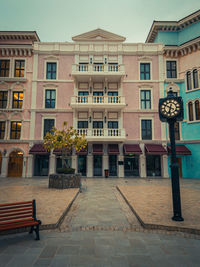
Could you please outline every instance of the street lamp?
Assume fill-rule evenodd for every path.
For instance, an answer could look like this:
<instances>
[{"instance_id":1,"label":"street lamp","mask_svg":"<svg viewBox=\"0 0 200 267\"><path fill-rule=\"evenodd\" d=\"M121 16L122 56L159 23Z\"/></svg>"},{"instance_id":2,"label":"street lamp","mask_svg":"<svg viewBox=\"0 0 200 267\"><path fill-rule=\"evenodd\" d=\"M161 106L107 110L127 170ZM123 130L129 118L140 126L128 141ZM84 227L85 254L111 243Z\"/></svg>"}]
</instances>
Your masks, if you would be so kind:
<instances>
[{"instance_id":1,"label":"street lamp","mask_svg":"<svg viewBox=\"0 0 200 267\"><path fill-rule=\"evenodd\" d=\"M174 133L174 125L176 121L182 121L183 119L183 101L181 97L174 96L174 91L173 93L171 86L170 89L168 93L166 98L163 98L159 99L159 116L161 121L163 122L167 122L169 125L170 138L171 148L171 177L172 191L173 207L173 211L174 215L171 220L178 221L182 221L184 220L181 214L181 202L180 195L179 174L179 167L177 163L176 156L175 134Z\"/></svg>"}]
</instances>

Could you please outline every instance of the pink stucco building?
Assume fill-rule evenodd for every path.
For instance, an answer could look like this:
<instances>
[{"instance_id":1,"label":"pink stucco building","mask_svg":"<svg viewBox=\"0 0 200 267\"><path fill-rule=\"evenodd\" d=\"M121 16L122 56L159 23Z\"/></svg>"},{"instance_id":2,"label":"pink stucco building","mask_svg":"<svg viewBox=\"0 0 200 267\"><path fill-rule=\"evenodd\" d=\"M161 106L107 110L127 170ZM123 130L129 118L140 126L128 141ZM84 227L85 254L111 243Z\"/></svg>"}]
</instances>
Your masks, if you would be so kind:
<instances>
[{"instance_id":1,"label":"pink stucco building","mask_svg":"<svg viewBox=\"0 0 200 267\"><path fill-rule=\"evenodd\" d=\"M9 77L3 77L3 71L0 78L0 92L8 91L8 103L6 107L1 106L0 120L5 123L5 134L0 143L1 159L1 177L10 176L9 167L13 162L20 171L18 176L28 177L45 175L56 172L56 168L60 167L61 162L58 154L53 151L50 155L42 146L43 136L54 126L61 128L63 121L67 121L69 125L73 125L80 133L85 133L88 141L88 149L78 154L72 152L70 165L87 177L104 177L104 171L109 169L109 176L118 177L145 177L149 176L168 177L168 158L166 148L166 131L158 116L158 99L164 96L164 80L163 71L164 61L162 44L149 43L145 44L139 43L126 43L124 37L99 29L73 37L72 42L52 43L41 42L35 33L0 33L0 42L1 48L0 61L10 60ZM24 62L24 77L15 77L13 70L15 71L14 62L19 59ZM12 122L21 122L21 131L17 138L11 140ZM18 92L22 92L22 107L13 108L14 99L19 96ZM11 41L11 45L4 45L4 38ZM15 150L15 155L10 154ZM17 92L15 96L13 92Z\"/></svg>"}]
</instances>

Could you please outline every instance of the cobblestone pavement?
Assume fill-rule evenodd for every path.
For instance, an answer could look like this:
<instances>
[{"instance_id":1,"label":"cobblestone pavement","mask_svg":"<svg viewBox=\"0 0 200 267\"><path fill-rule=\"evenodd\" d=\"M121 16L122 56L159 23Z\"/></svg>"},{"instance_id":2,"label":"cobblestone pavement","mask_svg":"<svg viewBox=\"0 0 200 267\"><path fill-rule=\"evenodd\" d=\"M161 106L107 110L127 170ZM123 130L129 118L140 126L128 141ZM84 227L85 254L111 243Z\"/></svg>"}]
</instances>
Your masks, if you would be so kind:
<instances>
[{"instance_id":1,"label":"cobblestone pavement","mask_svg":"<svg viewBox=\"0 0 200 267\"><path fill-rule=\"evenodd\" d=\"M41 231L41 241L35 241L32 235L25 233L12 235L0 236L0 266L17 266L21 267L26 266L101 266L105 267L110 266L162 266L191 267L200 266L200 259L199 255L200 243L200 237L172 232L160 231L155 232L148 230L144 230L140 225L120 194L116 189L116 185L152 185L157 186L170 185L170 180L128 179L83 179L82 193L79 194L72 207L59 229L55 230ZM180 184L186 188L196 188L200 189L200 181L194 180L186 180ZM21 180L17 185L32 184L37 182L35 182ZM7 186L14 186L16 181L5 181ZM0 186L5 184L0 180ZM42 179L40 183L46 183Z\"/></svg>"}]
</instances>

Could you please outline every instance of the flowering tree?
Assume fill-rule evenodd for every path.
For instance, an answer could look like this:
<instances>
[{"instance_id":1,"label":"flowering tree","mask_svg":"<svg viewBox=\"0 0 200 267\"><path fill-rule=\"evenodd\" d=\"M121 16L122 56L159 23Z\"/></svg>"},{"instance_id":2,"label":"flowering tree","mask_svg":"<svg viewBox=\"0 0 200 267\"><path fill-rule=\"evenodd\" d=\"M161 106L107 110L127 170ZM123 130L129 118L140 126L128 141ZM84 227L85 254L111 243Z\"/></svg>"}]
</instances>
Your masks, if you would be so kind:
<instances>
[{"instance_id":1,"label":"flowering tree","mask_svg":"<svg viewBox=\"0 0 200 267\"><path fill-rule=\"evenodd\" d=\"M67 159L71 153L72 149L75 149L77 153L86 148L87 144L87 141L84 135L79 135L78 131L71 126L67 128L67 122L65 122L64 121L62 130L58 130L55 126L51 129L51 133L48 132L44 138L44 147L48 149L49 150L55 149L59 149L61 152L62 163L63 167L68 167L70 166L65 166L66 164L65 159Z\"/></svg>"}]
</instances>

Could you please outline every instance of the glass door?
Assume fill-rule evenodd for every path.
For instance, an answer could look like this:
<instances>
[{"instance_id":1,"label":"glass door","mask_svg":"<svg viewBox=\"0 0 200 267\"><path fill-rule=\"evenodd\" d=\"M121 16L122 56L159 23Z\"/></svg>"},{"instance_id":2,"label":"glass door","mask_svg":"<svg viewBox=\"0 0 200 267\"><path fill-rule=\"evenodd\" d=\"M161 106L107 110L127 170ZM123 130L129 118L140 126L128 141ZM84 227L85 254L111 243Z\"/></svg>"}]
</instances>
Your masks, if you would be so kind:
<instances>
[{"instance_id":1,"label":"glass door","mask_svg":"<svg viewBox=\"0 0 200 267\"><path fill-rule=\"evenodd\" d=\"M93 158L93 170L94 176L102 176L102 155L94 155Z\"/></svg>"},{"instance_id":2,"label":"glass door","mask_svg":"<svg viewBox=\"0 0 200 267\"><path fill-rule=\"evenodd\" d=\"M35 157L34 172L34 176L48 176L49 168L49 156L47 155L36 155Z\"/></svg>"},{"instance_id":3,"label":"glass door","mask_svg":"<svg viewBox=\"0 0 200 267\"><path fill-rule=\"evenodd\" d=\"M117 155L109 155L109 176L117 176Z\"/></svg>"},{"instance_id":4,"label":"glass door","mask_svg":"<svg viewBox=\"0 0 200 267\"><path fill-rule=\"evenodd\" d=\"M79 155L78 158L78 173L81 173L82 176L86 176L86 160L87 156L85 155Z\"/></svg>"},{"instance_id":5,"label":"glass door","mask_svg":"<svg viewBox=\"0 0 200 267\"><path fill-rule=\"evenodd\" d=\"M132 156L125 156L124 159L124 172L126 177L135 176L139 176L139 158L136 154L134 157L134 155Z\"/></svg>"}]
</instances>

